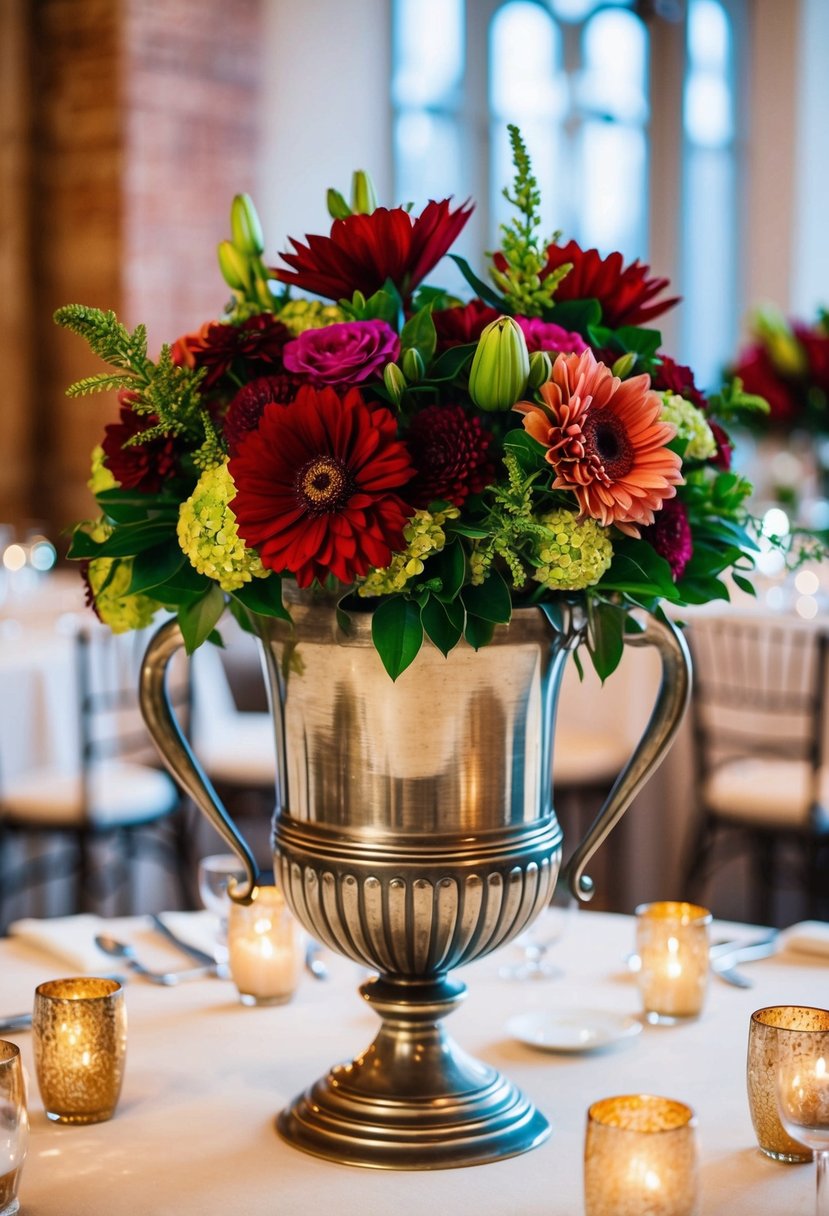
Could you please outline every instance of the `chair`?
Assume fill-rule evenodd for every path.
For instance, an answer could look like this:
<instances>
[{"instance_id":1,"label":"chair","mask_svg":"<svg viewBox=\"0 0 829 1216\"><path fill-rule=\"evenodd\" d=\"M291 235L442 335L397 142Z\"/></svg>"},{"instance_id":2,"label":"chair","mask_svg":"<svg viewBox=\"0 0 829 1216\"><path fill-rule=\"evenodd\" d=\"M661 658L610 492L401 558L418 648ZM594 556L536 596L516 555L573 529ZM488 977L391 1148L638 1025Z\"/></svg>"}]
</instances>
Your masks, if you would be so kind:
<instances>
[{"instance_id":1,"label":"chair","mask_svg":"<svg viewBox=\"0 0 829 1216\"><path fill-rule=\"evenodd\" d=\"M50 763L14 772L13 757L6 756L0 776L0 899L4 902L21 891L72 874L75 880L72 911L86 910L129 879L129 909L136 911L135 862L139 855L151 851L172 870L185 906L191 903L186 883L192 863L188 852L181 797L173 781L154 764L155 753L140 717L137 695L139 662L147 639L145 634L114 636L104 627L79 628L66 643L74 649L73 695L67 699L62 720L52 726L62 734L62 748L52 747ZM189 694L186 682L177 678L170 694L187 721ZM115 847L115 865L104 867L96 865L96 855L105 843ZM25 846L24 861L11 868L9 846L16 840ZM72 746L66 749L66 734L73 735Z\"/></svg>"},{"instance_id":2,"label":"chair","mask_svg":"<svg viewBox=\"0 0 829 1216\"><path fill-rule=\"evenodd\" d=\"M788 882L805 897L805 914L812 919L829 910L829 771L826 766L824 713L827 635L813 625L780 617L695 616L687 635L694 666L693 717L697 822L686 875L688 898L698 898L716 868L739 853L747 854L751 867L754 921L765 924L779 923L778 897Z\"/></svg>"}]
</instances>

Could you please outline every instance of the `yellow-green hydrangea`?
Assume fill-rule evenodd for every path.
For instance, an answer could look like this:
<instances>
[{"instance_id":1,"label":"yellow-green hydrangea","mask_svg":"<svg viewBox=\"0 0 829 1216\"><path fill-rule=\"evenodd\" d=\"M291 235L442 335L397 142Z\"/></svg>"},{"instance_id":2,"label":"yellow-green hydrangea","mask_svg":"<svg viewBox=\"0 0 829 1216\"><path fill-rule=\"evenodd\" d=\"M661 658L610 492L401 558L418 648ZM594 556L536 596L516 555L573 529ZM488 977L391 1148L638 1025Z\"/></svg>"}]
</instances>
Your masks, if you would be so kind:
<instances>
[{"instance_id":1,"label":"yellow-green hydrangea","mask_svg":"<svg viewBox=\"0 0 829 1216\"><path fill-rule=\"evenodd\" d=\"M550 590L580 590L595 584L610 566L613 553L608 531L591 518L579 519L575 513L566 509L559 509L541 517L540 522L551 531L550 539L541 539L535 555L541 564L534 570L534 578Z\"/></svg>"},{"instance_id":2,"label":"yellow-green hydrangea","mask_svg":"<svg viewBox=\"0 0 829 1216\"><path fill-rule=\"evenodd\" d=\"M367 598L402 592L409 580L423 573L425 559L443 549L446 542L446 535L443 526L447 520L458 518L460 510L450 506L441 511L417 510L404 528L404 537L407 543L406 549L394 555L388 567L372 570L358 588L358 595Z\"/></svg>"},{"instance_id":3,"label":"yellow-green hydrangea","mask_svg":"<svg viewBox=\"0 0 829 1216\"><path fill-rule=\"evenodd\" d=\"M224 591L235 591L255 577L265 577L268 573L256 552L247 548L239 536L235 514L229 507L236 490L225 459L222 463L203 472L191 496L181 505L177 529L180 547L197 571L216 581Z\"/></svg>"},{"instance_id":4,"label":"yellow-green hydrangea","mask_svg":"<svg viewBox=\"0 0 829 1216\"><path fill-rule=\"evenodd\" d=\"M684 459L704 461L716 455L717 449L716 441L709 425L701 411L691 402L677 394L666 392L662 394L663 406L661 416L662 421L671 423L676 427L678 439L685 442Z\"/></svg>"},{"instance_id":5,"label":"yellow-green hydrangea","mask_svg":"<svg viewBox=\"0 0 829 1216\"><path fill-rule=\"evenodd\" d=\"M307 330L319 328L344 321L345 317L341 309L335 304L325 304L321 301L301 299L295 299L287 302L279 312L278 318L290 331L294 338Z\"/></svg>"},{"instance_id":6,"label":"yellow-green hydrangea","mask_svg":"<svg viewBox=\"0 0 829 1216\"><path fill-rule=\"evenodd\" d=\"M158 602L141 593L133 594L128 593L132 577L132 558L92 558L87 569L86 577L95 601L95 608L101 620L115 633L119 633L142 629L148 626L161 606Z\"/></svg>"},{"instance_id":7,"label":"yellow-green hydrangea","mask_svg":"<svg viewBox=\"0 0 829 1216\"><path fill-rule=\"evenodd\" d=\"M93 495L118 487L120 483L116 479L105 463L105 455L101 445L96 445L91 454L91 474L87 485Z\"/></svg>"}]
</instances>

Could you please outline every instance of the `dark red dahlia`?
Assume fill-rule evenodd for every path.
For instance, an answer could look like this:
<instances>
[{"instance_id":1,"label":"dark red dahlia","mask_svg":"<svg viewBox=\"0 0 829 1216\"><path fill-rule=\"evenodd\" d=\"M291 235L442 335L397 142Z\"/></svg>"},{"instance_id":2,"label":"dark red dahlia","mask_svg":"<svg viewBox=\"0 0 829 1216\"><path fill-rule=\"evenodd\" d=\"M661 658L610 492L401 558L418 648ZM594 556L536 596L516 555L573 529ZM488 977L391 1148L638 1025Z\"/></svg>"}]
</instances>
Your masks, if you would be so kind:
<instances>
[{"instance_id":1,"label":"dark red dahlia","mask_svg":"<svg viewBox=\"0 0 829 1216\"><path fill-rule=\"evenodd\" d=\"M804 408L796 384L782 378L767 349L760 341L748 347L742 354L737 364L731 369L731 373L742 381L745 391L766 398L770 407L768 422L772 425L789 425L799 420Z\"/></svg>"},{"instance_id":2,"label":"dark red dahlia","mask_svg":"<svg viewBox=\"0 0 829 1216\"><path fill-rule=\"evenodd\" d=\"M496 309L490 307L478 298L474 298L465 305L432 311L432 317L437 334L437 348L439 352L448 348L477 342L484 328L500 315Z\"/></svg>"},{"instance_id":3,"label":"dark red dahlia","mask_svg":"<svg viewBox=\"0 0 829 1216\"><path fill-rule=\"evenodd\" d=\"M459 405L434 405L426 408L413 419L406 439L418 474L408 492L417 507L427 507L432 501L445 500L460 508L470 494L478 493L494 480L493 436L483 427L480 418L469 416Z\"/></svg>"},{"instance_id":4,"label":"dark red dahlia","mask_svg":"<svg viewBox=\"0 0 829 1216\"><path fill-rule=\"evenodd\" d=\"M180 473L180 463L176 440L173 436L165 436L142 443L127 445L127 441L141 434L158 423L157 415L138 415L130 405L137 399L134 393L122 389L118 396L120 407L120 422L106 425L102 445L107 467L122 487L150 494L159 492L165 483Z\"/></svg>"},{"instance_id":5,"label":"dark red dahlia","mask_svg":"<svg viewBox=\"0 0 829 1216\"><path fill-rule=\"evenodd\" d=\"M701 410L706 410L707 404L704 396L696 386L693 373L689 367L679 364L667 355L659 353L659 362L655 367L652 377L652 387L658 391L665 391L677 394L690 401Z\"/></svg>"},{"instance_id":6,"label":"dark red dahlia","mask_svg":"<svg viewBox=\"0 0 829 1216\"><path fill-rule=\"evenodd\" d=\"M378 208L370 214L355 214L333 222L329 236L307 235L307 245L291 239L294 251L280 255L291 269L276 267L272 272L278 280L330 299L351 298L356 289L368 297L381 288L387 279L391 279L404 299L408 299L414 289L449 249L468 220L472 207L464 204L453 212L449 209L450 199L430 201L420 215L414 219L404 208Z\"/></svg>"},{"instance_id":7,"label":"dark red dahlia","mask_svg":"<svg viewBox=\"0 0 829 1216\"><path fill-rule=\"evenodd\" d=\"M239 444L244 436L257 428L265 405L271 402L286 404L294 399L301 383L296 377L284 372L275 375L256 378L242 387L232 399L222 423L223 430L230 454L235 454Z\"/></svg>"},{"instance_id":8,"label":"dark red dahlia","mask_svg":"<svg viewBox=\"0 0 829 1216\"><path fill-rule=\"evenodd\" d=\"M709 419L709 425L717 447L716 455L709 462L715 467L727 471L731 468L734 445L724 428L718 423Z\"/></svg>"},{"instance_id":9,"label":"dark red dahlia","mask_svg":"<svg viewBox=\"0 0 829 1216\"><path fill-rule=\"evenodd\" d=\"M675 580L680 579L693 553L692 533L686 508L683 502L676 497L665 501L661 509L655 513L654 523L642 529L642 535L669 564Z\"/></svg>"},{"instance_id":10,"label":"dark red dahlia","mask_svg":"<svg viewBox=\"0 0 829 1216\"><path fill-rule=\"evenodd\" d=\"M244 438L228 466L237 491L232 504L242 538L257 549L265 567L294 574L301 588L332 575L344 584L388 564L394 551L405 547L403 530L412 510L397 493L414 474L406 446L396 438L396 420L386 407L367 405L358 389L350 389L342 398L331 388L319 390L304 385L289 405L266 404L258 428Z\"/></svg>"},{"instance_id":11,"label":"dark red dahlia","mask_svg":"<svg viewBox=\"0 0 829 1216\"><path fill-rule=\"evenodd\" d=\"M829 335L819 328L811 327L795 323L793 327L794 336L804 350L808 366L804 378L823 393L829 395Z\"/></svg>"},{"instance_id":12,"label":"dark red dahlia","mask_svg":"<svg viewBox=\"0 0 829 1216\"><path fill-rule=\"evenodd\" d=\"M665 312L678 302L679 296L661 300L654 299L668 286L668 279L648 277L650 268L636 261L624 268L621 253L615 252L603 259L596 249L584 250L573 240L564 245L552 244L547 247L547 262L541 273L542 279L565 263L572 263L573 267L556 289L555 302L593 298L598 300L602 308L602 323L614 330L627 325L640 325ZM502 255L495 255L495 263L502 269L506 268Z\"/></svg>"},{"instance_id":13,"label":"dark red dahlia","mask_svg":"<svg viewBox=\"0 0 829 1216\"><path fill-rule=\"evenodd\" d=\"M215 322L205 323L197 333L186 335L176 341L172 349L173 359L177 364L196 368L207 367L207 374L203 383L204 390L212 389L236 360L244 360L247 375L262 375L281 368L283 347L291 338L291 333L284 324L270 314L265 313L250 317L239 325Z\"/></svg>"}]
</instances>

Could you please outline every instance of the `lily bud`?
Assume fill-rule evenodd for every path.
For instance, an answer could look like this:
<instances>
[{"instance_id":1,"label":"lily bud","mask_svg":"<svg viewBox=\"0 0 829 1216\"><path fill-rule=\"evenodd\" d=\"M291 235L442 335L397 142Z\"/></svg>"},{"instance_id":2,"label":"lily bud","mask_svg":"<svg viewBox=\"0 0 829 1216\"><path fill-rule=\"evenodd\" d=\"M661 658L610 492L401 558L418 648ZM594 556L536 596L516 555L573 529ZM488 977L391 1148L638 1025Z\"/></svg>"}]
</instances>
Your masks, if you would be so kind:
<instances>
[{"instance_id":1,"label":"lily bud","mask_svg":"<svg viewBox=\"0 0 829 1216\"><path fill-rule=\"evenodd\" d=\"M332 219L344 219L351 215L352 211L341 193L330 187L327 192L327 208Z\"/></svg>"},{"instance_id":2,"label":"lily bud","mask_svg":"<svg viewBox=\"0 0 829 1216\"><path fill-rule=\"evenodd\" d=\"M231 207L231 227L233 243L240 252L250 255L261 255L264 251L264 238L259 218L254 205L249 195L245 194L239 194L234 197Z\"/></svg>"},{"instance_id":3,"label":"lily bud","mask_svg":"<svg viewBox=\"0 0 829 1216\"><path fill-rule=\"evenodd\" d=\"M755 329L758 336L768 350L772 363L784 375L801 375L808 370L808 360L805 352L795 336L791 331L784 317L771 307L760 312L755 319Z\"/></svg>"},{"instance_id":4,"label":"lily bud","mask_svg":"<svg viewBox=\"0 0 829 1216\"><path fill-rule=\"evenodd\" d=\"M529 357L529 375L527 388L531 391L535 391L549 380L552 372L552 360L550 354L545 351L535 351Z\"/></svg>"},{"instance_id":5,"label":"lily bud","mask_svg":"<svg viewBox=\"0 0 829 1216\"><path fill-rule=\"evenodd\" d=\"M354 172L352 180L352 199L351 208L354 213L361 214L372 214L378 207L376 192L371 177L366 171L359 170Z\"/></svg>"},{"instance_id":6,"label":"lily bud","mask_svg":"<svg viewBox=\"0 0 829 1216\"><path fill-rule=\"evenodd\" d=\"M395 405L399 405L401 398L407 386L407 382L405 377L398 365L392 362L386 365L384 369L383 376L384 385Z\"/></svg>"},{"instance_id":7,"label":"lily bud","mask_svg":"<svg viewBox=\"0 0 829 1216\"><path fill-rule=\"evenodd\" d=\"M504 411L512 408L525 393L530 371L530 361L525 337L520 327L511 317L501 316L485 327L480 336L470 372L469 391L473 402L481 409L488 412Z\"/></svg>"},{"instance_id":8,"label":"lily bud","mask_svg":"<svg viewBox=\"0 0 829 1216\"><path fill-rule=\"evenodd\" d=\"M217 251L220 269L226 283L235 291L246 292L249 285L249 269L247 259L230 240L224 240L219 243Z\"/></svg>"},{"instance_id":9,"label":"lily bud","mask_svg":"<svg viewBox=\"0 0 829 1216\"><path fill-rule=\"evenodd\" d=\"M412 347L404 351L401 362L403 373L409 383L418 383L423 377L425 373L425 366L424 361L420 353L416 348Z\"/></svg>"},{"instance_id":10,"label":"lily bud","mask_svg":"<svg viewBox=\"0 0 829 1216\"><path fill-rule=\"evenodd\" d=\"M629 352L619 357L613 364L611 368L612 375L621 379L625 379L630 373L635 365L637 360L637 356L635 352Z\"/></svg>"}]
</instances>

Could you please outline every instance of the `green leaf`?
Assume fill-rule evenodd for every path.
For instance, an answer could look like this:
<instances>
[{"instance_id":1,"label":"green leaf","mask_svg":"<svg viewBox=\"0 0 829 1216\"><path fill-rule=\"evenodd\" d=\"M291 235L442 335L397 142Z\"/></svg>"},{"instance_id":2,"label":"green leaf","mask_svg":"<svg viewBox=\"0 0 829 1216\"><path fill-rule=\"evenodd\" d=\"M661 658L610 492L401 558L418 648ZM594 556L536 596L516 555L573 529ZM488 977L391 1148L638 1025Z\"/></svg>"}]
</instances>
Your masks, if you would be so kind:
<instances>
[{"instance_id":1,"label":"green leaf","mask_svg":"<svg viewBox=\"0 0 829 1216\"><path fill-rule=\"evenodd\" d=\"M222 615L225 605L225 598L217 584L213 583L205 595L193 603L180 607L178 614L178 622L184 639L186 652L189 656L209 637Z\"/></svg>"},{"instance_id":2,"label":"green leaf","mask_svg":"<svg viewBox=\"0 0 829 1216\"><path fill-rule=\"evenodd\" d=\"M638 541L620 539L613 542L614 554L610 568L600 581L601 590L609 590L660 595L674 600L676 591L670 566L649 544Z\"/></svg>"},{"instance_id":3,"label":"green leaf","mask_svg":"<svg viewBox=\"0 0 829 1216\"><path fill-rule=\"evenodd\" d=\"M435 362L429 372L428 382L432 383L440 381L452 381L459 375L465 364L472 361L476 348L476 344L466 344L450 348L442 353Z\"/></svg>"},{"instance_id":4,"label":"green leaf","mask_svg":"<svg viewBox=\"0 0 829 1216\"><path fill-rule=\"evenodd\" d=\"M413 315L405 324L400 334L401 356L408 349L414 349L418 351L427 367L433 357L436 345L437 337L435 326L431 313L431 308L425 307Z\"/></svg>"},{"instance_id":5,"label":"green leaf","mask_svg":"<svg viewBox=\"0 0 829 1216\"><path fill-rule=\"evenodd\" d=\"M433 595L428 598L421 611L421 618L426 634L445 657L460 640L463 634L465 615L462 604L458 601L444 603Z\"/></svg>"},{"instance_id":6,"label":"green leaf","mask_svg":"<svg viewBox=\"0 0 829 1216\"><path fill-rule=\"evenodd\" d=\"M233 592L232 596L251 612L264 616L290 621L290 614L284 606L282 598L282 580L280 575L272 572L265 578L253 579Z\"/></svg>"},{"instance_id":7,"label":"green leaf","mask_svg":"<svg viewBox=\"0 0 829 1216\"><path fill-rule=\"evenodd\" d=\"M513 453L518 461L522 471L529 474L540 469L549 468L545 460L545 447L522 428L510 430L503 440L505 450Z\"/></svg>"},{"instance_id":8,"label":"green leaf","mask_svg":"<svg viewBox=\"0 0 829 1216\"><path fill-rule=\"evenodd\" d=\"M423 629L420 609L416 603L402 596L392 596L381 601L372 618L372 636L375 647L390 677L394 680L412 663L421 647L423 639Z\"/></svg>"},{"instance_id":9,"label":"green leaf","mask_svg":"<svg viewBox=\"0 0 829 1216\"><path fill-rule=\"evenodd\" d=\"M741 575L736 572L732 572L732 578L735 584L744 592L752 596L756 597L757 593L755 586L750 580Z\"/></svg>"},{"instance_id":10,"label":"green leaf","mask_svg":"<svg viewBox=\"0 0 829 1216\"><path fill-rule=\"evenodd\" d=\"M662 336L660 331L630 326L625 326L615 331L615 335L624 352L634 352L644 360L648 361L652 359L662 344Z\"/></svg>"},{"instance_id":11,"label":"green leaf","mask_svg":"<svg viewBox=\"0 0 829 1216\"><path fill-rule=\"evenodd\" d=\"M467 613L464 634L467 643L477 650L490 643L496 626L491 622Z\"/></svg>"},{"instance_id":12,"label":"green leaf","mask_svg":"<svg viewBox=\"0 0 829 1216\"><path fill-rule=\"evenodd\" d=\"M587 645L596 673L603 682L618 666L623 653L625 625L627 614L623 606L599 600L589 611Z\"/></svg>"},{"instance_id":13,"label":"green leaf","mask_svg":"<svg viewBox=\"0 0 829 1216\"><path fill-rule=\"evenodd\" d=\"M509 589L503 578L496 570L492 570L482 585L469 585L462 590L462 598L468 613L494 624L510 622L512 609Z\"/></svg>"},{"instance_id":14,"label":"green leaf","mask_svg":"<svg viewBox=\"0 0 829 1216\"><path fill-rule=\"evenodd\" d=\"M254 636L258 636L251 620L251 617L246 608L237 600L231 597L228 604L229 611L243 631Z\"/></svg>"},{"instance_id":15,"label":"green leaf","mask_svg":"<svg viewBox=\"0 0 829 1216\"><path fill-rule=\"evenodd\" d=\"M597 325L601 319L601 305L597 299L590 299L555 302L552 309L548 310L545 319L553 322L568 330L574 330L586 336L589 327Z\"/></svg>"},{"instance_id":16,"label":"green leaf","mask_svg":"<svg viewBox=\"0 0 829 1216\"><path fill-rule=\"evenodd\" d=\"M80 524L74 531L67 552L67 558L74 560L80 560L93 558L99 556L100 542L95 541Z\"/></svg>"},{"instance_id":17,"label":"green leaf","mask_svg":"<svg viewBox=\"0 0 829 1216\"><path fill-rule=\"evenodd\" d=\"M450 259L456 263L466 281L480 298L505 315L512 315L513 310L509 307L504 298L485 282L476 276L466 260L458 255L449 254Z\"/></svg>"},{"instance_id":18,"label":"green leaf","mask_svg":"<svg viewBox=\"0 0 829 1216\"><path fill-rule=\"evenodd\" d=\"M152 590L161 586L174 576L186 564L191 565L176 542L165 543L138 554L133 560L129 595Z\"/></svg>"},{"instance_id":19,"label":"green leaf","mask_svg":"<svg viewBox=\"0 0 829 1216\"><path fill-rule=\"evenodd\" d=\"M176 532L175 522L171 520L151 520L119 525L107 539L97 546L95 556L133 556L155 547L171 539L175 540Z\"/></svg>"},{"instance_id":20,"label":"green leaf","mask_svg":"<svg viewBox=\"0 0 829 1216\"><path fill-rule=\"evenodd\" d=\"M134 490L114 488L97 493L95 498L103 513L116 524L127 524L142 521L159 521L167 517L177 521L180 505L180 498L165 500L161 495L140 493Z\"/></svg>"},{"instance_id":21,"label":"green leaf","mask_svg":"<svg viewBox=\"0 0 829 1216\"><path fill-rule=\"evenodd\" d=\"M456 600L465 579L466 566L463 548L459 539L453 539L448 542L443 549L426 563L423 577L431 579L436 577L441 580L441 589L433 593L444 602Z\"/></svg>"}]
</instances>

